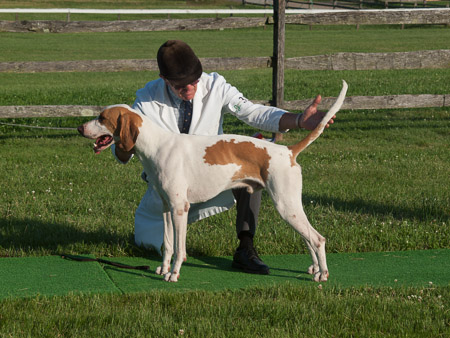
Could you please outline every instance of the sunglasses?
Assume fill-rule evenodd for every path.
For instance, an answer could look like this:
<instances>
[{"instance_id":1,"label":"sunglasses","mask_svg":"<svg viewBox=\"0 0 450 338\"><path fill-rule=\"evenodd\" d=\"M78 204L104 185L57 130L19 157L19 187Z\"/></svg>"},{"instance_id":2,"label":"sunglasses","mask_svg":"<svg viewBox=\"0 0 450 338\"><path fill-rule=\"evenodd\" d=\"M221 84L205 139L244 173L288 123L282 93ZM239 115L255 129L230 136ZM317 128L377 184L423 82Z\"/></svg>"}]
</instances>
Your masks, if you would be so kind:
<instances>
[{"instance_id":1,"label":"sunglasses","mask_svg":"<svg viewBox=\"0 0 450 338\"><path fill-rule=\"evenodd\" d=\"M188 86L190 85L193 86L197 85L199 83L199 79L197 79L197 80L193 82L186 85L181 86L179 85L175 85L169 82L172 87L176 90L180 90L184 89Z\"/></svg>"}]
</instances>

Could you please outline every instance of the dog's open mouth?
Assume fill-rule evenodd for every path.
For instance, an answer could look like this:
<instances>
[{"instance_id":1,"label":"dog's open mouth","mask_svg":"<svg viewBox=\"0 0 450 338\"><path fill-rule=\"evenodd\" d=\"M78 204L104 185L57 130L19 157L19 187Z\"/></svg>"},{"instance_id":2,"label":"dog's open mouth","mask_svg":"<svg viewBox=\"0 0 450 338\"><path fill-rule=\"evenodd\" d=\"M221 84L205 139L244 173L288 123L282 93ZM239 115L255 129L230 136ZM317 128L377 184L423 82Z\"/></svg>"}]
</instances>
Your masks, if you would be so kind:
<instances>
[{"instance_id":1,"label":"dog's open mouth","mask_svg":"<svg viewBox=\"0 0 450 338\"><path fill-rule=\"evenodd\" d=\"M114 143L113 137L109 135L103 135L97 138L93 149L96 154L98 154L102 151L109 147L110 145Z\"/></svg>"}]
</instances>

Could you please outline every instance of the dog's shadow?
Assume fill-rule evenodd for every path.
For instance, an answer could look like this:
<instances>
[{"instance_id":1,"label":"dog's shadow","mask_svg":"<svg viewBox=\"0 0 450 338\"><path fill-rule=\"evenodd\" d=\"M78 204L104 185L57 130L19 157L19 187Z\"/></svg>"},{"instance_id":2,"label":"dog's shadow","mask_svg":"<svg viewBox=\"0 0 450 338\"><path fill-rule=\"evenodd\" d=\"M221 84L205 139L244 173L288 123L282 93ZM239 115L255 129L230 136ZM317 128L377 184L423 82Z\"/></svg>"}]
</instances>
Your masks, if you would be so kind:
<instances>
[{"instance_id":1,"label":"dog's shadow","mask_svg":"<svg viewBox=\"0 0 450 338\"><path fill-rule=\"evenodd\" d=\"M192 259L188 259L183 265L184 268L192 268L199 269L206 272L208 270L219 270L237 274L242 273L242 270L232 267L232 258L228 257L215 257L202 256L198 257L191 257ZM160 264L158 257L153 256L149 259L151 263L149 270L140 271L125 269L118 267L107 265L103 265L106 271L110 270L136 277L149 278L152 280L162 280L162 276L155 274L156 267ZM284 280L291 279L305 281L312 281L307 272L303 271L288 269L274 267L270 267L270 278L280 278ZM196 262L192 262L194 258ZM156 264L154 266L155 260Z\"/></svg>"},{"instance_id":2,"label":"dog's shadow","mask_svg":"<svg viewBox=\"0 0 450 338\"><path fill-rule=\"evenodd\" d=\"M203 269L209 269L225 271L240 273L242 273L242 270L232 267L232 257L216 257L202 256L198 256L194 258L204 264L189 262L189 259L182 265L188 267L193 267ZM305 271L287 269L276 267L270 266L270 277L273 277L287 279L292 279L308 281L312 280L309 274Z\"/></svg>"}]
</instances>

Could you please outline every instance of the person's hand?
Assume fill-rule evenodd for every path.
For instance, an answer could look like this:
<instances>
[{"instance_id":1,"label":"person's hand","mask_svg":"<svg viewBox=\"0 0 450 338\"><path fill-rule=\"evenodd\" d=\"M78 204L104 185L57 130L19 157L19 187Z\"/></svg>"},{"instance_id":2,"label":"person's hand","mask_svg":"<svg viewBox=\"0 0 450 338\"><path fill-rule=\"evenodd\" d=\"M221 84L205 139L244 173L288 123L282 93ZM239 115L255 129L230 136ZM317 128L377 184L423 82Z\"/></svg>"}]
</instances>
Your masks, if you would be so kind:
<instances>
[{"instance_id":1,"label":"person's hand","mask_svg":"<svg viewBox=\"0 0 450 338\"><path fill-rule=\"evenodd\" d=\"M301 128L309 130L314 130L324 117L327 112L318 111L317 108L321 101L321 97L322 96L318 95L310 106L308 106L300 118L299 124ZM326 127L327 128L334 123L334 119L337 116L333 116L327 124Z\"/></svg>"}]
</instances>

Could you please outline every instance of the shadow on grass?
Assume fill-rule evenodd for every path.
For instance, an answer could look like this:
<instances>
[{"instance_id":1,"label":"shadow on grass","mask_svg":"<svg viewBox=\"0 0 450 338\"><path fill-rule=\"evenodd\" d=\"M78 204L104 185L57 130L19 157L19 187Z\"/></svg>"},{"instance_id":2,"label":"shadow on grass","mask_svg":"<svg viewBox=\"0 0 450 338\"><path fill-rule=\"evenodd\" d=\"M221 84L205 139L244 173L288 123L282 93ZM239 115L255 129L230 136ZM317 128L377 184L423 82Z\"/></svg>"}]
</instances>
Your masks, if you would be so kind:
<instances>
[{"instance_id":1,"label":"shadow on grass","mask_svg":"<svg viewBox=\"0 0 450 338\"><path fill-rule=\"evenodd\" d=\"M220 257L209 257L202 256L198 257L194 257L198 260L204 263L204 264L189 263L189 259L182 265L187 266L195 267L203 269L209 269L225 271L236 272L242 272L242 270L232 267L232 258ZM294 270L290 269L278 268L270 267L270 277L291 278L298 279L306 281L310 281L311 279L310 275L305 271ZM298 275L306 275L304 277ZM296 274L294 276L289 274Z\"/></svg>"},{"instance_id":2,"label":"shadow on grass","mask_svg":"<svg viewBox=\"0 0 450 338\"><path fill-rule=\"evenodd\" d=\"M104 249L110 251L110 247L118 248L136 256L148 256L154 253L150 250L145 250L134 245L134 240L131 235L124 235L115 233L110 231L106 228L98 228L94 230L83 230L69 224L44 222L34 219L0 219L0 256L9 256L8 252L16 252L33 253L60 254L64 252L75 251L80 254L97 253L89 251L93 250L100 251Z\"/></svg>"},{"instance_id":3,"label":"shadow on grass","mask_svg":"<svg viewBox=\"0 0 450 338\"><path fill-rule=\"evenodd\" d=\"M125 249L129 256L150 258L159 262L161 258L153 251L135 246L132 236L110 233L107 228L99 228L92 231L83 231L68 224L43 222L35 219L0 219L0 257L16 256L22 254L44 254L59 255L66 253L76 252L76 255L84 256L88 255L103 256L103 249L111 253L111 248L121 248L121 256ZM209 270L215 270L233 272L237 276L243 271L232 267L232 257L192 256L193 260L188 260L182 265L200 269L205 272ZM306 271L287 269L280 267L271 267L270 277L280 278L284 280L293 279L305 281L312 281ZM115 270L131 276L143 276L157 281L162 278L154 273L156 266L152 265L148 271L138 271L122 269L105 265L105 269Z\"/></svg>"},{"instance_id":4,"label":"shadow on grass","mask_svg":"<svg viewBox=\"0 0 450 338\"><path fill-rule=\"evenodd\" d=\"M136 277L141 278L148 278L152 280L161 281L163 277L155 273L155 269L151 269L147 271L141 271L129 270L116 267L106 266L103 267L105 271L112 271L128 275L128 276L136 278Z\"/></svg>"},{"instance_id":5,"label":"shadow on grass","mask_svg":"<svg viewBox=\"0 0 450 338\"><path fill-rule=\"evenodd\" d=\"M445 221L449 219L448 213L431 203L425 203L420 207L413 208L394 206L387 203L377 203L360 199L356 199L348 201L336 198L332 198L321 195L307 194L303 194L303 201L314 201L321 205L331 205L335 210L346 212L352 212L382 216L389 216L399 220L408 219L414 219L422 221L435 220L440 220Z\"/></svg>"}]
</instances>

